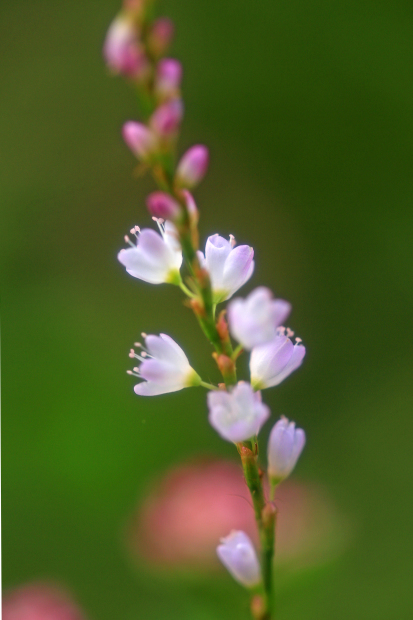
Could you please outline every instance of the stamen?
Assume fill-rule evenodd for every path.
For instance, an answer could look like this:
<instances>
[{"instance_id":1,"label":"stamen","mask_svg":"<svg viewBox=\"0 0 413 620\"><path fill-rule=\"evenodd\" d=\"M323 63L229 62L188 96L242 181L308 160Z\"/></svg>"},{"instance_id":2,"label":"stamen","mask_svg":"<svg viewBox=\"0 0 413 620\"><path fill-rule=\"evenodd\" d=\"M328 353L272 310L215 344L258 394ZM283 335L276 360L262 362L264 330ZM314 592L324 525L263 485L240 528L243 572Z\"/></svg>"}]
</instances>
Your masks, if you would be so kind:
<instances>
[{"instance_id":1,"label":"stamen","mask_svg":"<svg viewBox=\"0 0 413 620\"><path fill-rule=\"evenodd\" d=\"M296 343L298 344L302 343L302 339L298 337L296 337L295 340Z\"/></svg>"},{"instance_id":2,"label":"stamen","mask_svg":"<svg viewBox=\"0 0 413 620\"><path fill-rule=\"evenodd\" d=\"M156 222L158 226L160 232L162 236L163 238L165 233L165 228L164 224L165 220L161 218L153 217L152 216L152 220Z\"/></svg>"},{"instance_id":3,"label":"stamen","mask_svg":"<svg viewBox=\"0 0 413 620\"><path fill-rule=\"evenodd\" d=\"M133 244L129 237L130 236L125 235L124 237L124 241L129 244L132 248L135 248L136 247L135 244Z\"/></svg>"},{"instance_id":4,"label":"stamen","mask_svg":"<svg viewBox=\"0 0 413 620\"><path fill-rule=\"evenodd\" d=\"M293 331L289 328L287 328L286 333L287 337L292 338L294 335L294 331Z\"/></svg>"},{"instance_id":5,"label":"stamen","mask_svg":"<svg viewBox=\"0 0 413 620\"><path fill-rule=\"evenodd\" d=\"M141 333L142 338L146 339L147 338L147 334L144 332Z\"/></svg>"},{"instance_id":6,"label":"stamen","mask_svg":"<svg viewBox=\"0 0 413 620\"><path fill-rule=\"evenodd\" d=\"M134 349L131 348L129 353L129 357L132 358L136 357L136 353L135 353Z\"/></svg>"},{"instance_id":7,"label":"stamen","mask_svg":"<svg viewBox=\"0 0 413 620\"><path fill-rule=\"evenodd\" d=\"M229 236L230 242L231 247L234 248L236 244L236 240L234 236L235 235L230 234Z\"/></svg>"},{"instance_id":8,"label":"stamen","mask_svg":"<svg viewBox=\"0 0 413 620\"><path fill-rule=\"evenodd\" d=\"M130 370L128 370L125 372L129 375L134 376L140 379L141 379L140 375L139 375L134 372Z\"/></svg>"},{"instance_id":9,"label":"stamen","mask_svg":"<svg viewBox=\"0 0 413 620\"><path fill-rule=\"evenodd\" d=\"M137 343L134 343L134 346L138 348L142 348L143 345L139 342L135 342Z\"/></svg>"}]
</instances>

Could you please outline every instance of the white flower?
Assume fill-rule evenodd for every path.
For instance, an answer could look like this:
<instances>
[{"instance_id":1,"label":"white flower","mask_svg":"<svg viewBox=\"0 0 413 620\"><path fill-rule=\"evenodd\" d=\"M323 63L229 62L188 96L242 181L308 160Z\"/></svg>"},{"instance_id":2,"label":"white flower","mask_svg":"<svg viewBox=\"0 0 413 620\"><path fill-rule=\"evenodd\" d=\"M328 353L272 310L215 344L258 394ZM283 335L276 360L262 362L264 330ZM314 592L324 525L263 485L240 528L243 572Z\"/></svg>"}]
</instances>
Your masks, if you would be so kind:
<instances>
[{"instance_id":1,"label":"white flower","mask_svg":"<svg viewBox=\"0 0 413 620\"><path fill-rule=\"evenodd\" d=\"M259 430L268 418L270 414L269 408L261 402L261 396L259 392L254 392L250 384L244 382L240 382L229 392L221 390L209 392L207 396L209 411L209 422L218 433L226 440L236 443L248 440L258 434Z\"/></svg>"},{"instance_id":2,"label":"white flower","mask_svg":"<svg viewBox=\"0 0 413 620\"><path fill-rule=\"evenodd\" d=\"M260 345L253 348L251 353L249 366L251 375L251 384L258 390L278 385L289 375L300 366L306 353L306 349L301 343L301 339L297 338L294 345L289 336L295 335L289 329L279 328L277 335L273 340L265 344Z\"/></svg>"},{"instance_id":3,"label":"white flower","mask_svg":"<svg viewBox=\"0 0 413 620\"><path fill-rule=\"evenodd\" d=\"M302 451L306 441L305 432L301 429L295 429L295 422L289 422L288 418L282 417L274 426L271 432L268 445L268 475L273 483L277 483L289 476L294 467Z\"/></svg>"},{"instance_id":4,"label":"white flower","mask_svg":"<svg viewBox=\"0 0 413 620\"><path fill-rule=\"evenodd\" d=\"M251 276L254 269L254 260L253 262L254 251L251 247L244 245L235 247L235 238L231 235L229 241L216 234L209 237L206 244L205 255L198 250L198 256L201 266L208 271L211 281L214 299L215 304L229 299Z\"/></svg>"},{"instance_id":5,"label":"white flower","mask_svg":"<svg viewBox=\"0 0 413 620\"><path fill-rule=\"evenodd\" d=\"M179 244L177 231L174 225L167 220L164 225L162 220L157 220L161 235L150 229L141 230L137 226L130 232L136 235L136 245L132 243L128 237L124 237L131 247L120 251L117 259L126 267L126 271L132 276L153 284L166 283L180 284L181 279L179 271L182 263L182 252Z\"/></svg>"},{"instance_id":6,"label":"white flower","mask_svg":"<svg viewBox=\"0 0 413 620\"><path fill-rule=\"evenodd\" d=\"M230 302L228 306L228 318L230 331L232 335L244 348L249 350L258 345L264 344L275 338L277 334L277 328L284 323L291 310L291 305L286 301L279 299L274 299L270 290L264 287L258 287L248 295L246 299L237 298Z\"/></svg>"},{"instance_id":7,"label":"white flower","mask_svg":"<svg viewBox=\"0 0 413 620\"><path fill-rule=\"evenodd\" d=\"M227 537L221 539L221 543L217 548L217 554L219 558L234 578L236 580L247 588L253 587L259 584L261 580L260 567L258 559L253 545L249 537L242 531L237 531L233 530Z\"/></svg>"},{"instance_id":8,"label":"white flower","mask_svg":"<svg viewBox=\"0 0 413 620\"><path fill-rule=\"evenodd\" d=\"M186 387L200 385L201 379L191 366L184 352L174 340L166 334L154 335L143 335L145 342L145 348L138 342L135 346L142 348L142 352L138 354L131 348L130 357L140 359L141 365L128 373L145 380L134 387L135 394L149 396L178 391Z\"/></svg>"}]
</instances>

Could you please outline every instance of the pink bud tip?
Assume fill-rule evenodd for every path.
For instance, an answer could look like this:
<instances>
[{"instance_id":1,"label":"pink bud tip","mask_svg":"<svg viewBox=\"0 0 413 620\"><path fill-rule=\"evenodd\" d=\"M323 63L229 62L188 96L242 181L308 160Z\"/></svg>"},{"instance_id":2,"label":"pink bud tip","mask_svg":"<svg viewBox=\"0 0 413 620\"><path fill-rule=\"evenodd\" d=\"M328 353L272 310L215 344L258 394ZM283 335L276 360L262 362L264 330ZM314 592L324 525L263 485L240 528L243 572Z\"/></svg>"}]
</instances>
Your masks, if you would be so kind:
<instances>
[{"instance_id":1,"label":"pink bud tip","mask_svg":"<svg viewBox=\"0 0 413 620\"><path fill-rule=\"evenodd\" d=\"M171 220L179 216L181 209L180 205L169 195L161 191L157 191L149 195L146 202L149 212L153 217Z\"/></svg>"},{"instance_id":2,"label":"pink bud tip","mask_svg":"<svg viewBox=\"0 0 413 620\"><path fill-rule=\"evenodd\" d=\"M181 122L183 115L183 103L179 98L168 102L162 105L155 111L150 120L151 127L158 136L165 138L170 136L176 132Z\"/></svg>"},{"instance_id":3,"label":"pink bud tip","mask_svg":"<svg viewBox=\"0 0 413 620\"><path fill-rule=\"evenodd\" d=\"M171 96L171 98L180 86L182 79L182 64L177 60L169 58L161 59L157 66L156 85L156 89L159 95L163 97Z\"/></svg>"},{"instance_id":4,"label":"pink bud tip","mask_svg":"<svg viewBox=\"0 0 413 620\"><path fill-rule=\"evenodd\" d=\"M166 51L172 40L174 33L174 25L172 21L165 17L163 17L158 19L153 23L149 38L149 43L152 50L156 55L161 56Z\"/></svg>"},{"instance_id":5,"label":"pink bud tip","mask_svg":"<svg viewBox=\"0 0 413 620\"><path fill-rule=\"evenodd\" d=\"M141 123L133 121L128 121L123 125L122 132L124 141L134 154L139 158L144 159L154 150L155 144L155 139L150 129Z\"/></svg>"},{"instance_id":6,"label":"pink bud tip","mask_svg":"<svg viewBox=\"0 0 413 620\"><path fill-rule=\"evenodd\" d=\"M209 150L203 145L195 145L186 152L181 159L178 165L176 176L177 184L182 187L191 188L197 185L202 180L206 173L209 162Z\"/></svg>"}]
</instances>

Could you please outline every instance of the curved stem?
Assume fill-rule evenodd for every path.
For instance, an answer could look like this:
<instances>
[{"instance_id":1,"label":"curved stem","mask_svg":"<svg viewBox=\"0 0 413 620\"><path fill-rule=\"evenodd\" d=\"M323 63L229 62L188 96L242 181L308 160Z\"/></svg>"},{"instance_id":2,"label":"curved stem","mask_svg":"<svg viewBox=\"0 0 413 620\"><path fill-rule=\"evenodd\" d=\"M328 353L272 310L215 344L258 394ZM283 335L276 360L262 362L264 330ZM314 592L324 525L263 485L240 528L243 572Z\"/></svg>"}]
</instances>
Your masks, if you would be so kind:
<instances>
[{"instance_id":1,"label":"curved stem","mask_svg":"<svg viewBox=\"0 0 413 620\"><path fill-rule=\"evenodd\" d=\"M195 298L198 296L194 293L181 281L179 285L179 286L184 293L189 297L191 298Z\"/></svg>"},{"instance_id":2,"label":"curved stem","mask_svg":"<svg viewBox=\"0 0 413 620\"><path fill-rule=\"evenodd\" d=\"M202 381L201 380L200 385L208 389L209 390L219 390L219 388L218 387L213 385L213 384L206 382Z\"/></svg>"}]
</instances>

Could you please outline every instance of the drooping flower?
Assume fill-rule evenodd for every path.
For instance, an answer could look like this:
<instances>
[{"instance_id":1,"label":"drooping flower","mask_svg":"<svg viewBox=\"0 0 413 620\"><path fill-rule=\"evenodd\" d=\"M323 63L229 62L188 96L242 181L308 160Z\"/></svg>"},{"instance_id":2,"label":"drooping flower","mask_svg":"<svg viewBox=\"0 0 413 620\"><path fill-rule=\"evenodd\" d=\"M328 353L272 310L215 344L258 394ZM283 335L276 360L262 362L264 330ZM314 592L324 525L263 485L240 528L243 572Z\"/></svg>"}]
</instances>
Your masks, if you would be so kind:
<instances>
[{"instance_id":1,"label":"drooping flower","mask_svg":"<svg viewBox=\"0 0 413 620\"><path fill-rule=\"evenodd\" d=\"M244 382L240 382L229 392L220 390L208 392L207 398L209 411L209 422L213 427L222 437L228 441L236 443L248 440L257 435L263 425L270 415L270 410L261 400L261 396L259 392L254 392L250 384Z\"/></svg>"},{"instance_id":2,"label":"drooping flower","mask_svg":"<svg viewBox=\"0 0 413 620\"><path fill-rule=\"evenodd\" d=\"M252 349L249 364L251 376L251 383L254 388L258 390L278 385L288 376L301 365L306 352L306 350L299 338L295 338L295 345L290 338L295 334L288 329L278 328L276 337L268 343L257 346Z\"/></svg>"},{"instance_id":3,"label":"drooping flower","mask_svg":"<svg viewBox=\"0 0 413 620\"><path fill-rule=\"evenodd\" d=\"M103 53L104 57L109 68L116 73L120 73L129 76L137 76L143 71L147 64L147 60L139 45L135 28L131 19L124 15L118 15L112 22L109 28L104 42Z\"/></svg>"},{"instance_id":4,"label":"drooping flower","mask_svg":"<svg viewBox=\"0 0 413 620\"><path fill-rule=\"evenodd\" d=\"M291 306L288 302L281 299L274 299L270 290L264 287L258 287L248 295L246 299L237 298L230 302L228 306L228 318L230 331L232 335L244 348L249 350L256 346L263 344L272 340L277 336L277 329L285 320L288 316L291 310Z\"/></svg>"},{"instance_id":5,"label":"drooping flower","mask_svg":"<svg viewBox=\"0 0 413 620\"><path fill-rule=\"evenodd\" d=\"M157 139L153 131L151 130L145 125L141 123L133 121L127 121L123 126L122 131L123 139L135 156L143 161L147 160L156 150L157 146Z\"/></svg>"},{"instance_id":6,"label":"drooping flower","mask_svg":"<svg viewBox=\"0 0 413 620\"><path fill-rule=\"evenodd\" d=\"M188 188L190 189L198 185L205 175L208 167L209 159L209 150L203 145L195 145L186 151L179 162L177 169L175 181L179 187Z\"/></svg>"},{"instance_id":7,"label":"drooping flower","mask_svg":"<svg viewBox=\"0 0 413 620\"><path fill-rule=\"evenodd\" d=\"M260 583L261 579L260 567L256 552L250 538L242 531L233 530L227 537L221 539L221 543L217 548L217 555L222 562L236 581L248 588L254 587Z\"/></svg>"},{"instance_id":8,"label":"drooping flower","mask_svg":"<svg viewBox=\"0 0 413 620\"><path fill-rule=\"evenodd\" d=\"M289 422L288 418L283 417L276 423L271 431L268 446L268 475L273 485L288 477L293 469L304 447L306 439L304 431L300 428L296 429L294 422Z\"/></svg>"},{"instance_id":9,"label":"drooping flower","mask_svg":"<svg viewBox=\"0 0 413 620\"><path fill-rule=\"evenodd\" d=\"M208 271L211 281L215 304L229 299L251 276L254 269L254 262L253 260L254 252L253 248L245 245L235 247L235 239L231 234L229 241L217 234L208 237L205 250L205 257L202 252L198 251L198 258L202 267Z\"/></svg>"},{"instance_id":10,"label":"drooping flower","mask_svg":"<svg viewBox=\"0 0 413 620\"><path fill-rule=\"evenodd\" d=\"M171 337L165 334L160 334L159 336L142 334L145 342L144 348L139 342L135 345L142 350L138 355L133 348L129 354L131 358L139 359L140 365L127 373L145 380L135 386L134 390L137 395L150 396L178 391L186 387L200 385L201 379L191 366L183 350Z\"/></svg>"},{"instance_id":11,"label":"drooping flower","mask_svg":"<svg viewBox=\"0 0 413 620\"><path fill-rule=\"evenodd\" d=\"M177 232L175 227L170 221L157 220L161 235L151 229L145 229L141 231L137 226L130 231L136 236L136 245L131 242L129 237L124 237L131 247L120 251L117 259L126 267L126 271L132 276L153 284L168 283L177 284L181 283L180 269L182 262L182 252L179 244Z\"/></svg>"}]
</instances>

